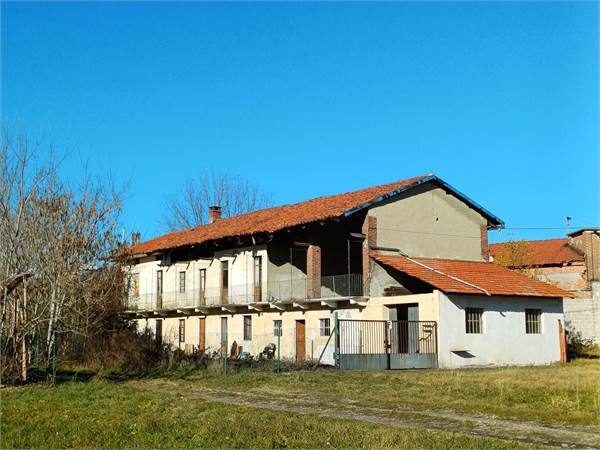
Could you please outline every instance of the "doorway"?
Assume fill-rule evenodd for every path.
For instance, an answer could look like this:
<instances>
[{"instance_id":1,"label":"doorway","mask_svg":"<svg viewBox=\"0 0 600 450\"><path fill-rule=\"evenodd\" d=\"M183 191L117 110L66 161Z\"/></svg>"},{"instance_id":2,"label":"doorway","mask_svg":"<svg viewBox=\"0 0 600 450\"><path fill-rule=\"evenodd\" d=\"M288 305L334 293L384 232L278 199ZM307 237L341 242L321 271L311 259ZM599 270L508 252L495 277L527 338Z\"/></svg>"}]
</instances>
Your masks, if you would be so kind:
<instances>
[{"instance_id":1,"label":"doorway","mask_svg":"<svg viewBox=\"0 0 600 450\"><path fill-rule=\"evenodd\" d=\"M162 319L157 319L156 321L155 338L157 346L160 347L162 346Z\"/></svg>"},{"instance_id":2,"label":"doorway","mask_svg":"<svg viewBox=\"0 0 600 450\"><path fill-rule=\"evenodd\" d=\"M201 353L205 352L206 348L206 318L199 318L199 336L198 349Z\"/></svg>"},{"instance_id":3,"label":"doorway","mask_svg":"<svg viewBox=\"0 0 600 450\"><path fill-rule=\"evenodd\" d=\"M390 308L390 320L394 321L398 321L396 330L392 330L391 343L391 348L393 353L415 353L418 351L419 323L419 307L418 303L412 303L408 304L396 305Z\"/></svg>"},{"instance_id":4,"label":"doorway","mask_svg":"<svg viewBox=\"0 0 600 450\"><path fill-rule=\"evenodd\" d=\"M296 320L296 361L301 361L305 360L306 356L305 320Z\"/></svg>"}]
</instances>

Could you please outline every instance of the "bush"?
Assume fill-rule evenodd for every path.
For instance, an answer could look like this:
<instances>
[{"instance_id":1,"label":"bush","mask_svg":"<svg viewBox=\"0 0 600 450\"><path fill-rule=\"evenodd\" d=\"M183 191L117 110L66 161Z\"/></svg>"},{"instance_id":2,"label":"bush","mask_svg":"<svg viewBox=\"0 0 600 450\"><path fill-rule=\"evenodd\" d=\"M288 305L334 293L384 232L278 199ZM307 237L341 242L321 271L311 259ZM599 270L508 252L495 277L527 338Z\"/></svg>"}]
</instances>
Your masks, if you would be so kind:
<instances>
[{"instance_id":1,"label":"bush","mask_svg":"<svg viewBox=\"0 0 600 450\"><path fill-rule=\"evenodd\" d=\"M579 332L569 331L567 338L567 355L569 360L576 358L596 358L600 357L600 348L592 339L583 338Z\"/></svg>"}]
</instances>

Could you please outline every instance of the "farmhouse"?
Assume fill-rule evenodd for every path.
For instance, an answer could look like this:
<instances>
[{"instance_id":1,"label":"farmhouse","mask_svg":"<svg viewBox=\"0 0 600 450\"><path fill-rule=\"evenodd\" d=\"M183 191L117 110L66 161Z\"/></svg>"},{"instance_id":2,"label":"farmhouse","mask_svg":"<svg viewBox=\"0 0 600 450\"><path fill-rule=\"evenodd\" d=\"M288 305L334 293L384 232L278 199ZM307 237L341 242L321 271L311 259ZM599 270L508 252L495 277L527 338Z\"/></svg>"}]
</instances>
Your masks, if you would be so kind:
<instances>
[{"instance_id":1,"label":"farmhouse","mask_svg":"<svg viewBox=\"0 0 600 450\"><path fill-rule=\"evenodd\" d=\"M600 343L600 228L586 228L569 233L567 237L554 239L518 241L493 244L490 247L491 256L506 266L520 271L533 278L551 283L571 293L573 298L564 300L565 325L571 336L598 344Z\"/></svg>"},{"instance_id":2,"label":"farmhouse","mask_svg":"<svg viewBox=\"0 0 600 450\"><path fill-rule=\"evenodd\" d=\"M235 340L235 350L257 355L270 343L278 344L282 356L299 360L322 357L325 363L337 363L343 368L461 367L465 366L551 363L561 359L562 299L568 292L489 262L488 230L503 227L501 220L433 174L429 174L393 183L221 219L219 206L212 207L210 224L161 236L131 247L131 280L128 312L140 327L148 327L159 338L185 350L228 352Z\"/></svg>"}]
</instances>

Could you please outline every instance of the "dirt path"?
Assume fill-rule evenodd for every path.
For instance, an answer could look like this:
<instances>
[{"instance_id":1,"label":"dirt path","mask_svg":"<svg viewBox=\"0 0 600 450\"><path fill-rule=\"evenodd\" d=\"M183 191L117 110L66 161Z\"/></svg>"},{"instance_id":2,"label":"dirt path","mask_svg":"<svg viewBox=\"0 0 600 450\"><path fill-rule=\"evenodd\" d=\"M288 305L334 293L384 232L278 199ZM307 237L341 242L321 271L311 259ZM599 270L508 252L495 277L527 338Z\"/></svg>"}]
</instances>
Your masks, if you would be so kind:
<instances>
[{"instance_id":1,"label":"dirt path","mask_svg":"<svg viewBox=\"0 0 600 450\"><path fill-rule=\"evenodd\" d=\"M159 380L148 380L129 383L134 388L165 394L178 395L213 402L300 414L310 414L339 419L353 420L400 427L412 427L450 432L457 432L508 440L514 440L534 445L570 448L600 448L600 428L586 427L547 426L534 423L463 414L443 411L419 410L399 407L393 408L348 401L340 401L334 404L306 395L287 395L281 392L262 389L253 389L245 390L209 388L197 383L181 381Z\"/></svg>"}]
</instances>

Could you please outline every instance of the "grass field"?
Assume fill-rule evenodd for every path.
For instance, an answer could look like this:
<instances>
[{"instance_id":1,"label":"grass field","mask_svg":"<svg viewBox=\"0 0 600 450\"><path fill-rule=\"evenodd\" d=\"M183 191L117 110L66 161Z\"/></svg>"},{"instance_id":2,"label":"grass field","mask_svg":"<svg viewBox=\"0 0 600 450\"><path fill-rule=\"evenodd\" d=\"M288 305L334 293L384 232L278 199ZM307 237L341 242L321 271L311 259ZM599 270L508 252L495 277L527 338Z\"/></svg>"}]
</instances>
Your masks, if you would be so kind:
<instances>
[{"instance_id":1,"label":"grass field","mask_svg":"<svg viewBox=\"0 0 600 450\"><path fill-rule=\"evenodd\" d=\"M444 411L458 411L554 424L593 425L598 423L600 364L596 361L577 361L568 365L536 368L476 369L459 371L337 372L330 370L277 374L246 371L225 376L208 372L179 371L166 374L166 378L131 380L117 383L96 377L86 382L67 381L54 388L42 385L2 389L1 394L1 448L78 448L83 447L128 448L157 447L170 448L211 447L270 448L274 447L329 448L339 447L408 448L503 448L528 446L527 442L452 431L452 426L444 431L412 427L405 428L354 420L269 410L257 407L218 403L188 395L192 391L229 392L233 397L241 392L260 398L316 399L324 405L365 404ZM148 386L164 390L146 390Z\"/></svg>"}]
</instances>

